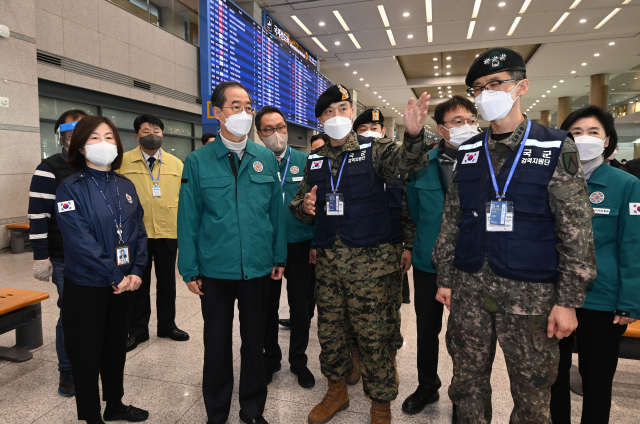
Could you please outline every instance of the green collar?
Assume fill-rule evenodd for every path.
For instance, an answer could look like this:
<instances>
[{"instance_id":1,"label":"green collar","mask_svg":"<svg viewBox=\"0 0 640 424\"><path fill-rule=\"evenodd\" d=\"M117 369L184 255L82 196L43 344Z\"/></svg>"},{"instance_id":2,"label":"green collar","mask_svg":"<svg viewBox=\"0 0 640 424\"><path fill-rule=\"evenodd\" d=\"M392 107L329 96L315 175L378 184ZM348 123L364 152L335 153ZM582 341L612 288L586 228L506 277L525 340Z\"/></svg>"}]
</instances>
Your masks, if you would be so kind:
<instances>
[{"instance_id":1,"label":"green collar","mask_svg":"<svg viewBox=\"0 0 640 424\"><path fill-rule=\"evenodd\" d=\"M604 162L603 161L602 165L595 169L588 182L590 184L595 184L600 185L605 187L608 185L608 181L611 169L610 165Z\"/></svg>"}]
</instances>

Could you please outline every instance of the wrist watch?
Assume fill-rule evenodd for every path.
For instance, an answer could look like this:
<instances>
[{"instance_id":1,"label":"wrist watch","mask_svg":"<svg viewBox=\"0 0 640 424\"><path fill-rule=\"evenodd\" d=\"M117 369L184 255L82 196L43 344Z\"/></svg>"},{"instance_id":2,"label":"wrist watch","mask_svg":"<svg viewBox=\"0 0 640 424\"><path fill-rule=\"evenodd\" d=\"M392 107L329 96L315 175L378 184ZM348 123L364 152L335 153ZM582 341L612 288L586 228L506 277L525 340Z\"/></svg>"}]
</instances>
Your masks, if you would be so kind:
<instances>
[{"instance_id":1,"label":"wrist watch","mask_svg":"<svg viewBox=\"0 0 640 424\"><path fill-rule=\"evenodd\" d=\"M201 275L197 275L199 276L191 277L190 282L194 282L195 281L203 279Z\"/></svg>"}]
</instances>

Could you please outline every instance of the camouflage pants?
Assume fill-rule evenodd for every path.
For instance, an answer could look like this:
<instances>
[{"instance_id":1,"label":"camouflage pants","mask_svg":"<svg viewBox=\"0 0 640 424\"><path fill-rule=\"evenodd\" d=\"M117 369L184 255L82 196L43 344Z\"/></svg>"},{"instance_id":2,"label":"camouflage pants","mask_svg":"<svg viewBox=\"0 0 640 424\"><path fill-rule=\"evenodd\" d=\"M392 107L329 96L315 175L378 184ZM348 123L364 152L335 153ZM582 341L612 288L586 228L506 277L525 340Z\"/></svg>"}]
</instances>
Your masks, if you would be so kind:
<instances>
[{"instance_id":1,"label":"camouflage pants","mask_svg":"<svg viewBox=\"0 0 640 424\"><path fill-rule=\"evenodd\" d=\"M449 396L457 409L458 422L468 424L491 423L492 415L490 378L498 339L503 350L509 376L514 405L509 423L550 424L550 389L556 378L559 361L558 338L548 339L546 333L547 315L534 316L505 314L497 310L495 299L482 293L482 288L467 288L457 285L452 292L451 308L446 337L446 345L453 362L453 376L449 390Z\"/></svg>"},{"instance_id":2,"label":"camouflage pants","mask_svg":"<svg viewBox=\"0 0 640 424\"><path fill-rule=\"evenodd\" d=\"M320 361L322 374L332 381L345 379L352 373L353 367L350 355L350 347L348 323L352 324L361 356L361 373L365 395L371 399L382 402L393 401L397 396L398 390L391 353L390 339L395 331L394 303L389 291L394 275L386 275L381 277L366 280L330 279L316 276L316 296L318 311L318 336L321 347Z\"/></svg>"}]
</instances>

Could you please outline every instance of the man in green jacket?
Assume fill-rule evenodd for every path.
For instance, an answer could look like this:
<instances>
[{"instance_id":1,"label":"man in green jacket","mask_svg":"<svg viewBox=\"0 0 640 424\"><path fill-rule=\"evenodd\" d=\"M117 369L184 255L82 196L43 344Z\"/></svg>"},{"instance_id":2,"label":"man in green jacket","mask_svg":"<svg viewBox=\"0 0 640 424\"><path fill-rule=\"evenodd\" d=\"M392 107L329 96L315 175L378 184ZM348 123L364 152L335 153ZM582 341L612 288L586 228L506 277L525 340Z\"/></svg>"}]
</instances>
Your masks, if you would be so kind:
<instances>
[{"instance_id":1,"label":"man in green jacket","mask_svg":"<svg viewBox=\"0 0 640 424\"><path fill-rule=\"evenodd\" d=\"M216 87L211 98L214 113L222 128L216 139L189 155L183 171L178 212L179 271L192 293L200 295L204 324L204 361L203 394L209 423L225 423L228 417L233 387L232 337L235 298L238 302L242 343L241 356L241 379L239 388L240 420L245 423L265 424L263 414L267 393L263 357L263 338L270 279L282 279L287 254L286 237L278 163L272 152L248 139L254 112L247 89L239 82L223 82Z\"/></svg>"},{"instance_id":2,"label":"man in green jacket","mask_svg":"<svg viewBox=\"0 0 640 424\"><path fill-rule=\"evenodd\" d=\"M438 373L439 335L442 325L443 305L435 299L437 291L437 276L435 267L432 261L432 251L440 230L445 197L451 181L458 147L469 138L477 133L477 110L469 99L457 95L437 105L434 114L438 132L443 137L439 147L429 151L430 166L416 173L408 174L407 193L410 214L417 227L413 248L414 305L416 314L418 388L404 402L402 406L403 412L412 415L419 413L430 403L439 400L438 390L442 386Z\"/></svg>"},{"instance_id":3,"label":"man in green jacket","mask_svg":"<svg viewBox=\"0 0 640 424\"><path fill-rule=\"evenodd\" d=\"M298 377L298 383L304 388L312 388L315 384L315 378L307 367L307 356L305 352L309 341L310 321L314 314L315 304L313 282L311 278L311 266L309 256L314 227L312 223L299 221L289 212L288 204L294 197L303 178L307 155L288 146L288 137L287 126L284 115L277 107L265 106L256 114L255 123L258 135L268 149L275 153L279 166L279 175L282 188L282 213L285 217L287 248L287 267L285 275L287 282L287 293L291 319L289 351L290 371ZM282 282L281 278L270 282L269 296L264 345L264 357L267 385L271 382L273 374L281 369L282 354L278 342L278 314Z\"/></svg>"}]
</instances>

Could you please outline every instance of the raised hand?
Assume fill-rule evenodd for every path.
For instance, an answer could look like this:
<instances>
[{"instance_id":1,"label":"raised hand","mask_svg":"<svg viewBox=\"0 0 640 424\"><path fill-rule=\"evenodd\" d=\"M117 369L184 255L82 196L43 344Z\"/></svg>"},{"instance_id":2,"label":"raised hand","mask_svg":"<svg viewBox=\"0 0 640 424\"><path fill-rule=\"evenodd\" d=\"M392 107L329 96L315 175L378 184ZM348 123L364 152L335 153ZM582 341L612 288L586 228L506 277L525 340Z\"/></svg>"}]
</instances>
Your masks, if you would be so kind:
<instances>
[{"instance_id":1,"label":"raised hand","mask_svg":"<svg viewBox=\"0 0 640 424\"><path fill-rule=\"evenodd\" d=\"M305 194L303 206L303 211L307 214L311 215L315 215L316 194L317 190L317 186L314 186L311 191L310 193Z\"/></svg>"},{"instance_id":2,"label":"raised hand","mask_svg":"<svg viewBox=\"0 0 640 424\"><path fill-rule=\"evenodd\" d=\"M403 118L406 130L411 135L415 135L419 134L425 124L428 112L429 106L430 95L424 92L417 101L412 98L409 99L405 110Z\"/></svg>"}]
</instances>

